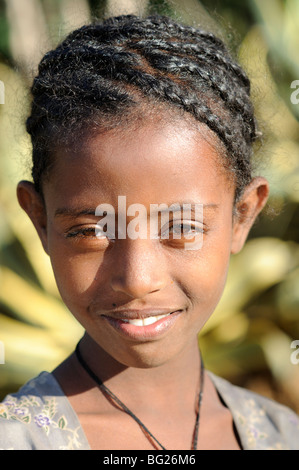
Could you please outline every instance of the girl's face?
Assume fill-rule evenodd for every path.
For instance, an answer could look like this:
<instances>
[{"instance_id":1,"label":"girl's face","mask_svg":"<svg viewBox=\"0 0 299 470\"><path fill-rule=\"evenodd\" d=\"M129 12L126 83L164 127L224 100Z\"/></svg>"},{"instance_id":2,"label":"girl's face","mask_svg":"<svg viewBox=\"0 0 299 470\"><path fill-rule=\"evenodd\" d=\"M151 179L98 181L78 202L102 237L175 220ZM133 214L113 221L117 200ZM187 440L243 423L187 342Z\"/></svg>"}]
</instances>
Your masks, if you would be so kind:
<instances>
[{"instance_id":1,"label":"girl's face","mask_svg":"<svg viewBox=\"0 0 299 470\"><path fill-rule=\"evenodd\" d=\"M177 357L196 343L197 334L214 311L224 288L231 253L240 250L254 219L266 200L267 186L263 179L254 180L240 203L246 216L237 220L233 216L234 185L229 174L223 167L215 145L211 145L212 138L202 125L202 133L182 122L176 126L151 121L137 129L118 129L99 135L84 143L79 150L58 152L49 180L44 185L45 209L30 183L19 183L18 194L20 203L33 220L46 251L50 257L59 290L65 303L93 340L118 362L132 367L155 367ZM198 204L203 210L182 219L179 213L169 214L169 238L153 237L149 233L151 204L163 204L169 208L174 203ZM117 238L118 228L119 196L126 201L126 208L133 204L142 205L146 210L140 226L147 220L147 237L133 239L128 233L121 239ZM95 209L101 204L110 204L115 210L116 240L110 240L105 236L97 237L95 231L99 216L95 216ZM172 234L179 234L182 222L194 239L202 241L196 249L186 249L190 241L185 233L177 240ZM124 221L128 225L138 214L130 213ZM163 221L158 231L160 235L166 227Z\"/></svg>"}]
</instances>

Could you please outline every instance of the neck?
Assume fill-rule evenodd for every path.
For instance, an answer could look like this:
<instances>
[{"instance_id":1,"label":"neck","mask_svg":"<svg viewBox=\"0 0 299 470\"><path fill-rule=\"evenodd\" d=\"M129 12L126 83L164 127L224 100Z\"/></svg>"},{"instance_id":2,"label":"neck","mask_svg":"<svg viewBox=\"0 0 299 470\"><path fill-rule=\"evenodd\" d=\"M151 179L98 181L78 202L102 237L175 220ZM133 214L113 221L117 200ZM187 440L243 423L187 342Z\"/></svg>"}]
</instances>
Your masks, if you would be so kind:
<instances>
[{"instance_id":1,"label":"neck","mask_svg":"<svg viewBox=\"0 0 299 470\"><path fill-rule=\"evenodd\" d=\"M157 406L165 404L169 405L169 398L171 395L171 401L175 407L180 403L188 401L195 402L199 387L200 377L200 356L196 337L192 344L178 356L164 364L157 367L145 368L128 367L121 364L110 356L87 335L81 340L79 348L81 355L88 366L97 377L112 391L128 404L134 402L135 409L137 404L144 408L144 403L153 404L153 397L155 397L154 401ZM95 386L95 382L87 376L86 371L82 371L85 377L86 387L90 387Z\"/></svg>"}]
</instances>

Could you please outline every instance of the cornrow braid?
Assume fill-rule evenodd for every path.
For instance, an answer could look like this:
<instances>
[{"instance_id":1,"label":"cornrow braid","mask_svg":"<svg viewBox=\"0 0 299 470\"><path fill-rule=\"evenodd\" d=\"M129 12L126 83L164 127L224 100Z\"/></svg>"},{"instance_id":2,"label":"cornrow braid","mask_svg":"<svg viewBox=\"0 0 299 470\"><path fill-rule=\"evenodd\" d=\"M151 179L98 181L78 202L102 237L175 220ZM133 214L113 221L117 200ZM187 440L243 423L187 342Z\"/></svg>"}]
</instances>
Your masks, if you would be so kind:
<instances>
[{"instance_id":1,"label":"cornrow braid","mask_svg":"<svg viewBox=\"0 0 299 470\"><path fill-rule=\"evenodd\" d=\"M245 72L232 58L223 42L211 33L193 27L180 24L169 18L161 16L152 16L142 19L132 15L107 18L104 22L88 25L74 31L55 49L46 54L39 65L39 72L33 83L32 90L33 101L31 114L27 121L27 130L31 136L33 147L33 163L32 174L36 190L42 193L42 179L53 163L53 142L58 143L66 136L72 136L76 130L88 131L92 126L115 126L147 99L154 107L161 104L182 110L192 116L195 120L208 126L218 137L226 150L226 165L235 173L236 187L235 200L251 180L251 165L252 145L259 135L250 98L250 82Z\"/></svg>"}]
</instances>

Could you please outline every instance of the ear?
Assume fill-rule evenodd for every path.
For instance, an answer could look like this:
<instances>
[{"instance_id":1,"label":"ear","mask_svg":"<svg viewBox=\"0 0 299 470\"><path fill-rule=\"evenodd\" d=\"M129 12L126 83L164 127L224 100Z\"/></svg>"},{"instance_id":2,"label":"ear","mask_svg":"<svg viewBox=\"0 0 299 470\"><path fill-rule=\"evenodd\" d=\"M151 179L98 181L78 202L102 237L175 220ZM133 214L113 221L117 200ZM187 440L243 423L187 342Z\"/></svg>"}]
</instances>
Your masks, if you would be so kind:
<instances>
[{"instance_id":1,"label":"ear","mask_svg":"<svg viewBox=\"0 0 299 470\"><path fill-rule=\"evenodd\" d=\"M41 195L36 191L33 183L26 181L21 181L17 187L17 196L19 203L22 208L27 214L31 220L35 228L36 229L45 251L48 255L47 227L47 218L45 205Z\"/></svg>"},{"instance_id":2,"label":"ear","mask_svg":"<svg viewBox=\"0 0 299 470\"><path fill-rule=\"evenodd\" d=\"M238 253L242 248L245 242L251 228L258 215L264 207L267 201L269 193L269 185L266 179L259 177L255 177L245 189L240 199L236 204L236 214L234 217L232 242L231 251L232 254Z\"/></svg>"}]
</instances>

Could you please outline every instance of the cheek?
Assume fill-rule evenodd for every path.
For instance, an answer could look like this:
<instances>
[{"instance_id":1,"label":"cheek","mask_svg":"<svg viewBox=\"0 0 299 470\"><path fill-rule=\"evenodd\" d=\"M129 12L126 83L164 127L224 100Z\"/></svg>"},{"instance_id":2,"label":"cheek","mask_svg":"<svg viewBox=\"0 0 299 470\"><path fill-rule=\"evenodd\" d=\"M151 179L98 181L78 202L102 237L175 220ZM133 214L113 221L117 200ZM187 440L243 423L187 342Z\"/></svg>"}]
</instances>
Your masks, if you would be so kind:
<instances>
[{"instance_id":1,"label":"cheek","mask_svg":"<svg viewBox=\"0 0 299 470\"><path fill-rule=\"evenodd\" d=\"M226 282L230 257L230 246L231 232L229 231L222 232L220 237L216 232L208 237L204 241L202 249L198 251L196 257L185 264L183 282L188 281L183 288L187 291L196 312L200 313L200 322L205 323L214 311L222 295Z\"/></svg>"},{"instance_id":2,"label":"cheek","mask_svg":"<svg viewBox=\"0 0 299 470\"><path fill-rule=\"evenodd\" d=\"M54 274L59 292L63 300L72 313L81 312L88 304L93 292L95 283L99 272L102 261L102 254L86 253L75 254L68 248L66 243L57 240L54 244L49 243L49 253Z\"/></svg>"},{"instance_id":3,"label":"cheek","mask_svg":"<svg viewBox=\"0 0 299 470\"><path fill-rule=\"evenodd\" d=\"M200 279L199 301L203 301L211 305L213 309L219 301L223 291L226 281L229 262L229 255L226 253L222 253L221 256L218 252L217 258L216 256L211 263L211 259L207 260L202 260L194 276L194 278ZM196 285L194 281L194 288L196 288Z\"/></svg>"}]
</instances>

